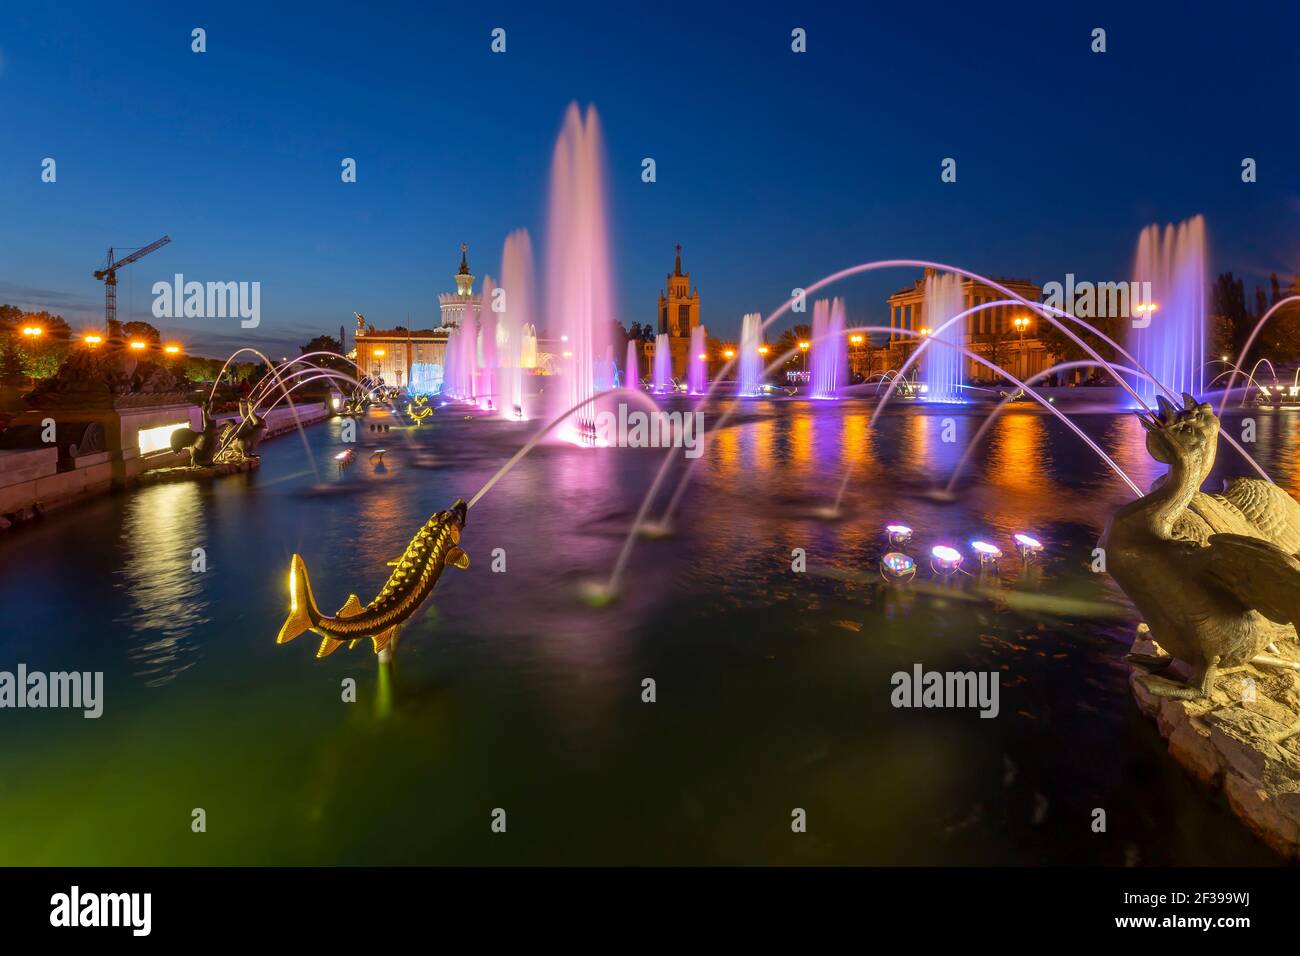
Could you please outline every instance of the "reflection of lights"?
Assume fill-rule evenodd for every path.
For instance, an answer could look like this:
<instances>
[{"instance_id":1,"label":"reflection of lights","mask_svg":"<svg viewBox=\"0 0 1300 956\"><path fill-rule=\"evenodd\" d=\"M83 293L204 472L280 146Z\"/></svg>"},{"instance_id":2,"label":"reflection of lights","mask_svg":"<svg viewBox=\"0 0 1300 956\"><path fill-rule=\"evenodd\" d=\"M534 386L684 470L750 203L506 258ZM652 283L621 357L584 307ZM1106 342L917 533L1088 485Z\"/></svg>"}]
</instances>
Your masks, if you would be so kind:
<instances>
[{"instance_id":1,"label":"reflection of lights","mask_svg":"<svg viewBox=\"0 0 1300 956\"><path fill-rule=\"evenodd\" d=\"M1014 538L1022 555L1026 557L1043 550L1043 544L1037 539L1029 535L1021 533L1016 533Z\"/></svg>"},{"instance_id":2,"label":"reflection of lights","mask_svg":"<svg viewBox=\"0 0 1300 956\"><path fill-rule=\"evenodd\" d=\"M931 550L932 568L941 574L949 574L959 570L963 558L960 552L954 548L944 545L936 545Z\"/></svg>"},{"instance_id":3,"label":"reflection of lights","mask_svg":"<svg viewBox=\"0 0 1300 956\"><path fill-rule=\"evenodd\" d=\"M572 353L573 352L565 350L562 354L564 358L567 358L572 357Z\"/></svg>"},{"instance_id":4,"label":"reflection of lights","mask_svg":"<svg viewBox=\"0 0 1300 956\"><path fill-rule=\"evenodd\" d=\"M909 579L915 575L916 569L916 562L909 556L899 552L888 552L881 558L880 565L882 576L899 580Z\"/></svg>"},{"instance_id":5,"label":"reflection of lights","mask_svg":"<svg viewBox=\"0 0 1300 956\"><path fill-rule=\"evenodd\" d=\"M562 334L560 338L562 342L568 342L569 338L568 338L567 334Z\"/></svg>"},{"instance_id":6,"label":"reflection of lights","mask_svg":"<svg viewBox=\"0 0 1300 956\"><path fill-rule=\"evenodd\" d=\"M890 543L900 545L905 544L910 541L913 533L911 528L905 525L899 524L890 524L885 527L887 539Z\"/></svg>"}]
</instances>

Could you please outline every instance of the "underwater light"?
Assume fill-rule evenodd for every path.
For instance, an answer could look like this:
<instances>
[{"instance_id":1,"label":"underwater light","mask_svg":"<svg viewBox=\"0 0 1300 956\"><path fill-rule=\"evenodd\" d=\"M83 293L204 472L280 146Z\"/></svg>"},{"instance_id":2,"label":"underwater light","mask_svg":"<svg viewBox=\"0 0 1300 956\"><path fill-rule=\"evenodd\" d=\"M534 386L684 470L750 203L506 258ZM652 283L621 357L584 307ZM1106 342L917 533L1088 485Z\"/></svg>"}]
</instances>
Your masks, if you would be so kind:
<instances>
[{"instance_id":1,"label":"underwater light","mask_svg":"<svg viewBox=\"0 0 1300 956\"><path fill-rule=\"evenodd\" d=\"M899 524L888 524L885 529L887 539L891 544L902 545L908 543L911 539L913 533L911 528L905 525Z\"/></svg>"},{"instance_id":2,"label":"underwater light","mask_svg":"<svg viewBox=\"0 0 1300 956\"><path fill-rule=\"evenodd\" d=\"M888 552L880 560L880 566L882 578L898 580L908 580L916 574L916 562L909 556L899 552Z\"/></svg>"},{"instance_id":3,"label":"underwater light","mask_svg":"<svg viewBox=\"0 0 1300 956\"><path fill-rule=\"evenodd\" d=\"M963 560L961 553L956 549L946 545L936 545L931 550L931 567L940 574L950 574L958 570Z\"/></svg>"},{"instance_id":4,"label":"underwater light","mask_svg":"<svg viewBox=\"0 0 1300 956\"><path fill-rule=\"evenodd\" d=\"M1021 533L1016 533L1014 538L1022 555L1026 557L1043 550L1043 544L1037 539L1029 535Z\"/></svg>"},{"instance_id":5,"label":"underwater light","mask_svg":"<svg viewBox=\"0 0 1300 956\"><path fill-rule=\"evenodd\" d=\"M1003 553L997 546L985 541L979 540L973 540L971 544L972 549L979 555L981 566L990 563L996 563Z\"/></svg>"}]
</instances>

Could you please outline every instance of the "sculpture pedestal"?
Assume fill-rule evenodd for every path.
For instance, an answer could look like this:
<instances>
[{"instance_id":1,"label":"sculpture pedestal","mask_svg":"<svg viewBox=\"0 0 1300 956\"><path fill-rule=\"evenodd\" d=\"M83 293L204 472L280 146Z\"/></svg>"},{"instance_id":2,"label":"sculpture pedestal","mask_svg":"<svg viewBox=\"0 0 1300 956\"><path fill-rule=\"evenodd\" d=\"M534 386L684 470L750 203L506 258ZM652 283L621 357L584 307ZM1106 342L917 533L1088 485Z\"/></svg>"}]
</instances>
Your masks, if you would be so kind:
<instances>
[{"instance_id":1,"label":"sculpture pedestal","mask_svg":"<svg viewBox=\"0 0 1300 956\"><path fill-rule=\"evenodd\" d=\"M1155 720L1173 758L1198 781L1223 791L1234 814L1265 843L1288 860L1300 861L1300 732L1276 743L1268 739L1300 724L1300 672L1251 665L1218 675L1210 699L1186 700L1154 696L1144 685L1146 670L1132 666L1129 683L1139 709ZM1133 646L1134 653L1165 657L1165 652L1148 637L1143 626ZM1293 644L1281 645L1282 656L1293 661L1298 655ZM1187 677L1185 669L1171 674L1177 678Z\"/></svg>"}]
</instances>

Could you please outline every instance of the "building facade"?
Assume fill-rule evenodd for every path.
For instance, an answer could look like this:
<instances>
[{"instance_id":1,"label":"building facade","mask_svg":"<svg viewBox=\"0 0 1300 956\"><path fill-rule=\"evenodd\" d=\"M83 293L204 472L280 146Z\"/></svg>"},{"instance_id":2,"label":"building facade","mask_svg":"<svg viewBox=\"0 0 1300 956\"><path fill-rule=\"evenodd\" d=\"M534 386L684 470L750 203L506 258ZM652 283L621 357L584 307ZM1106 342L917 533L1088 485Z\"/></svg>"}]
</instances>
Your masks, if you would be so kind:
<instances>
[{"instance_id":1,"label":"building facade","mask_svg":"<svg viewBox=\"0 0 1300 956\"><path fill-rule=\"evenodd\" d=\"M681 266L681 245L677 243L674 271L666 277L666 291L661 289L657 306L657 327L659 334L668 334L672 361L672 373L675 378L686 377L689 361L691 331L700 324L700 298L698 290L691 287L690 273L683 273ZM649 350L651 362L653 358L653 345Z\"/></svg>"},{"instance_id":2,"label":"building facade","mask_svg":"<svg viewBox=\"0 0 1300 956\"><path fill-rule=\"evenodd\" d=\"M966 316L962 345L1022 380L1052 365L1052 357L1037 333L1041 317L1035 311L1018 304L994 306ZM902 334L899 329L924 334L925 296L925 277L888 297L891 329L886 356L874 357L872 364L897 369L922 340L914 336ZM968 310L978 305L1007 300L1006 295L973 279L964 278L962 282L962 310ZM1041 302L1042 288L1028 280L996 278L997 282L1031 302ZM968 357L965 367L966 381L991 380L998 376L988 368ZM925 269L926 277L936 274L934 269Z\"/></svg>"},{"instance_id":3,"label":"building facade","mask_svg":"<svg viewBox=\"0 0 1300 956\"><path fill-rule=\"evenodd\" d=\"M377 329L357 313L356 346L353 356L361 372L372 379L391 386L406 387L414 383L421 388L430 388L441 381L447 342L452 330L461 326L467 317L476 321L479 317L481 297L473 292L474 275L470 271L467 260L467 244L461 243L462 258L458 272L454 276L456 292L439 294L440 326L435 329L414 330L401 327L385 330Z\"/></svg>"}]
</instances>

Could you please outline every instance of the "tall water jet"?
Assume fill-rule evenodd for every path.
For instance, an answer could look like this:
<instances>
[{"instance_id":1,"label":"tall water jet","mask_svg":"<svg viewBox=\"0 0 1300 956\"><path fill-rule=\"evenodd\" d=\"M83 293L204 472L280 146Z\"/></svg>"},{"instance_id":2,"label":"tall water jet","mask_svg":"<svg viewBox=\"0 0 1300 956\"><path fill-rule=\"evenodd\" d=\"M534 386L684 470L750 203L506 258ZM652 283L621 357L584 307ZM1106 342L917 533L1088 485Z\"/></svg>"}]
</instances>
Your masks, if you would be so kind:
<instances>
[{"instance_id":1,"label":"tall water jet","mask_svg":"<svg viewBox=\"0 0 1300 956\"><path fill-rule=\"evenodd\" d=\"M924 283L923 330L930 330L927 338L923 339L919 347L924 348L919 378L923 386L923 400L931 402L959 403L965 401L962 348L964 332L963 323L958 321L943 329L944 324L963 311L962 278L956 274L927 272Z\"/></svg>"},{"instance_id":2,"label":"tall water jet","mask_svg":"<svg viewBox=\"0 0 1300 956\"><path fill-rule=\"evenodd\" d=\"M478 371L476 392L480 406L486 410L499 407L499 347L500 315L498 311L501 301L494 281L490 275L485 275L482 287L482 305L480 311L478 343Z\"/></svg>"},{"instance_id":3,"label":"tall water jet","mask_svg":"<svg viewBox=\"0 0 1300 956\"><path fill-rule=\"evenodd\" d=\"M554 396L551 411L554 416L585 402L560 431L570 440L591 446L595 441L595 409L590 401L596 390L596 365L609 357L612 304L600 125L594 106L588 108L585 121L575 102L569 106L553 155L547 230L546 271L547 326L550 336L565 343L559 362L560 387L546 390Z\"/></svg>"},{"instance_id":4,"label":"tall water jet","mask_svg":"<svg viewBox=\"0 0 1300 956\"><path fill-rule=\"evenodd\" d=\"M688 370L688 389L690 394L695 395L705 394L708 384L708 372L706 348L706 328L702 325L697 325L691 331Z\"/></svg>"},{"instance_id":5,"label":"tall water jet","mask_svg":"<svg viewBox=\"0 0 1300 956\"><path fill-rule=\"evenodd\" d=\"M1128 349L1149 373L1177 395L1185 391L1197 396L1203 393L1208 328L1206 314L1206 235L1204 217L1197 215L1176 225L1168 224L1162 230L1156 223L1145 227L1139 235L1134 265L1134 285L1129 304L1131 330L1128 337ZM1153 383L1141 378L1133 384L1144 401L1153 406L1158 389ZM1139 309L1140 305L1154 310Z\"/></svg>"},{"instance_id":6,"label":"tall water jet","mask_svg":"<svg viewBox=\"0 0 1300 956\"><path fill-rule=\"evenodd\" d=\"M811 351L809 394L814 399L832 399L838 397L838 389L847 383L847 344L844 333L845 319L845 307L842 299L836 297L830 305L824 299L814 303L813 337Z\"/></svg>"},{"instance_id":7,"label":"tall water jet","mask_svg":"<svg viewBox=\"0 0 1300 956\"><path fill-rule=\"evenodd\" d=\"M659 333L656 338L654 353L653 386L655 392L664 392L673 390L672 371L672 361L669 337L667 333Z\"/></svg>"},{"instance_id":8,"label":"tall water jet","mask_svg":"<svg viewBox=\"0 0 1300 956\"><path fill-rule=\"evenodd\" d=\"M738 394L742 396L759 396L762 382L763 359L759 350L762 343L762 315L758 313L750 313L743 316L740 337L739 385Z\"/></svg>"},{"instance_id":9,"label":"tall water jet","mask_svg":"<svg viewBox=\"0 0 1300 956\"><path fill-rule=\"evenodd\" d=\"M535 330L533 324L536 317L536 298L531 241L526 229L512 231L506 238L502 254L502 281L499 293L503 307L497 325L500 399L498 405L504 418L527 418L523 390L525 369L536 365Z\"/></svg>"},{"instance_id":10,"label":"tall water jet","mask_svg":"<svg viewBox=\"0 0 1300 956\"><path fill-rule=\"evenodd\" d=\"M638 388L641 381L638 356L639 340L631 339L627 343L624 382L624 388Z\"/></svg>"}]
</instances>

